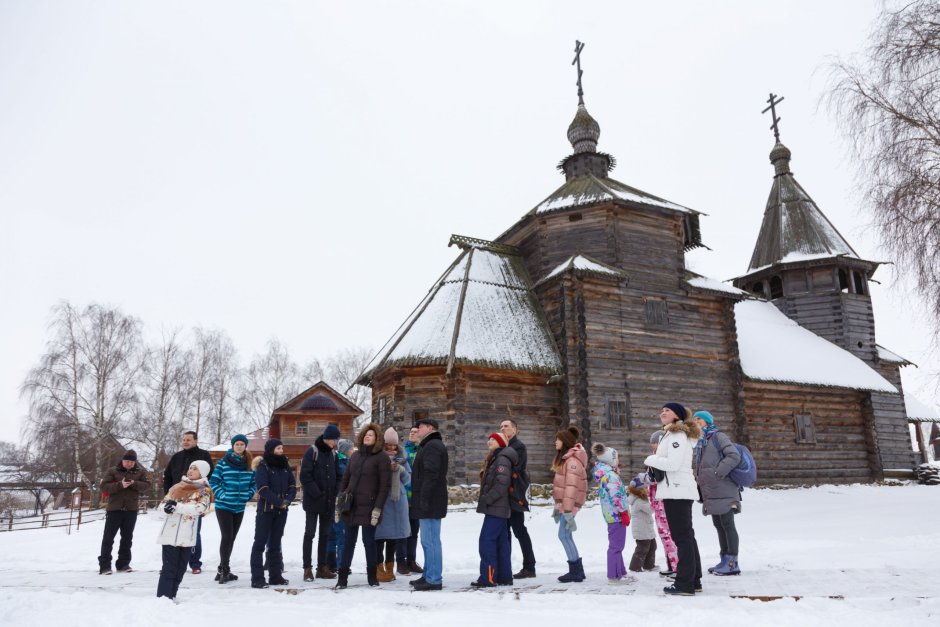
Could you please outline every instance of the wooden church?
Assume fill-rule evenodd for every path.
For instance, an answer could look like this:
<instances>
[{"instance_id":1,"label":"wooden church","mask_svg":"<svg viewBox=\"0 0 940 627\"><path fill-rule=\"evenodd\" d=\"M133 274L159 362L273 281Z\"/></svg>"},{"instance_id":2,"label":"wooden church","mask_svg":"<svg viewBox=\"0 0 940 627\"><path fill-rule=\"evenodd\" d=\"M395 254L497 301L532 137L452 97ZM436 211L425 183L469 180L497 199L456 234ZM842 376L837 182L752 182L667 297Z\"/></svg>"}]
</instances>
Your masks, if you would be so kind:
<instances>
[{"instance_id":1,"label":"wooden church","mask_svg":"<svg viewBox=\"0 0 940 627\"><path fill-rule=\"evenodd\" d=\"M555 431L571 423L581 427L585 447L598 440L620 449L623 472L639 472L663 403L674 401L713 413L724 430L753 450L763 485L871 481L914 466L899 370L907 361L877 345L868 283L879 263L860 258L795 179L789 167L791 152L778 140L770 155L774 178L749 269L730 285L698 275L685 268L685 252L702 245L698 212L613 179L614 157L597 150L601 128L584 106L579 67L579 104L567 132L573 151L558 166L566 181L493 241L453 235L459 254L358 379L373 390L373 420L403 430L423 416L437 418L450 453L450 482L474 483L486 451L486 435L508 416L516 421L529 452L529 469L535 481L549 481Z\"/></svg>"}]
</instances>

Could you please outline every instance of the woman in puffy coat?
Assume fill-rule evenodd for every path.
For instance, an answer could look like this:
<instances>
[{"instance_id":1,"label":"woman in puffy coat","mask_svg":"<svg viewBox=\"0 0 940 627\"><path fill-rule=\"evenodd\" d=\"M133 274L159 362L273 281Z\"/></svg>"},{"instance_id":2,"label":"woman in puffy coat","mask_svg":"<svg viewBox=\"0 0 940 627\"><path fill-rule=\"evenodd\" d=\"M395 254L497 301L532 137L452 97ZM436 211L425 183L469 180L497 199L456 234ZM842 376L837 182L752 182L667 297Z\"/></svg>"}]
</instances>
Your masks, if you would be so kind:
<instances>
[{"instance_id":1,"label":"woman in puffy coat","mask_svg":"<svg viewBox=\"0 0 940 627\"><path fill-rule=\"evenodd\" d=\"M254 472L251 467L252 457L247 450L248 438L241 433L230 438L232 447L218 463L209 478L209 484L213 491L216 503L215 508L221 536L220 549L220 561L216 579L221 585L239 578L230 572L230 559L235 539L242 523L246 503L253 497L256 488Z\"/></svg>"},{"instance_id":2,"label":"woman in puffy coat","mask_svg":"<svg viewBox=\"0 0 940 627\"><path fill-rule=\"evenodd\" d=\"M212 492L205 477L210 473L210 465L201 459L193 462L180 482L172 486L163 500L163 510L167 515L157 542L162 545L162 565L156 596L175 599L180 585L187 568L189 556L196 543L198 520L207 512L212 500Z\"/></svg>"},{"instance_id":3,"label":"woman in puffy coat","mask_svg":"<svg viewBox=\"0 0 940 627\"><path fill-rule=\"evenodd\" d=\"M690 413L681 403L671 402L664 405L660 413L660 418L665 434L660 441L655 454L648 456L644 462L646 466L665 472L665 477L657 484L657 496L663 503L670 531L678 552L678 566L674 584L663 589L666 594L692 596L701 589L701 564L691 516L692 502L698 498L698 491L692 469L695 444L699 438L700 430L695 421L690 419Z\"/></svg>"},{"instance_id":4,"label":"woman in puffy coat","mask_svg":"<svg viewBox=\"0 0 940 627\"><path fill-rule=\"evenodd\" d=\"M694 413L693 418L702 430L703 434L696 447L696 478L703 503L703 514L710 515L718 534L721 554L719 563L709 568L708 572L723 576L740 574L738 559L739 539L735 524L735 515L741 511L741 489L729 478L729 474L742 460L737 448L727 435L718 430L712 415L707 410Z\"/></svg>"},{"instance_id":5,"label":"woman in puffy coat","mask_svg":"<svg viewBox=\"0 0 940 627\"><path fill-rule=\"evenodd\" d=\"M375 530L376 542L377 576L380 582L389 582L396 579L395 574L396 558L400 564L406 561L407 540L411 532L407 491L411 478L411 471L404 451L399 445L399 436L392 427L384 432L384 453L390 463L390 488L380 521Z\"/></svg>"},{"instance_id":6,"label":"woman in puffy coat","mask_svg":"<svg viewBox=\"0 0 940 627\"><path fill-rule=\"evenodd\" d=\"M348 491L352 494L352 504L349 510L341 513L342 520L346 523L346 539L335 589L347 588L350 567L361 527L366 556L368 584L373 587L378 586L375 529L380 521L390 488L391 472L389 459L384 453L384 441L380 425L369 422L359 433L356 441L358 450L351 456L342 484L340 493ZM336 516L338 521L340 514L337 510Z\"/></svg>"},{"instance_id":7,"label":"woman in puffy coat","mask_svg":"<svg viewBox=\"0 0 940 627\"><path fill-rule=\"evenodd\" d=\"M587 476L586 465L588 460L586 452L579 442L580 430L573 425L556 433L555 445L556 453L551 468L555 472L552 492L555 505L553 515L554 520L559 526L558 536L566 553L569 569L568 573L557 578L561 582L582 582L585 578L583 565L572 535L577 528L575 517L586 499L587 487Z\"/></svg>"},{"instance_id":8,"label":"woman in puffy coat","mask_svg":"<svg viewBox=\"0 0 940 627\"><path fill-rule=\"evenodd\" d=\"M256 470L256 482L258 494L256 513L254 542L252 546L250 562L251 566L252 588L266 588L270 585L285 585L289 583L283 576L284 566L281 543L290 505L296 495L296 481L287 456L283 454L283 445L279 439L270 439L265 443L264 454ZM267 547L266 564L268 572L268 582L264 578L264 569L262 557Z\"/></svg>"},{"instance_id":9,"label":"woman in puffy coat","mask_svg":"<svg viewBox=\"0 0 940 627\"><path fill-rule=\"evenodd\" d=\"M470 584L474 587L492 587L498 585L511 585L513 581L511 562L511 547L509 521L511 513L509 493L512 477L512 469L518 462L518 454L509 445L508 438L500 432L493 432L487 438L488 453L483 463L480 473L480 488L477 512L485 515L479 538L480 570L480 577Z\"/></svg>"}]
</instances>

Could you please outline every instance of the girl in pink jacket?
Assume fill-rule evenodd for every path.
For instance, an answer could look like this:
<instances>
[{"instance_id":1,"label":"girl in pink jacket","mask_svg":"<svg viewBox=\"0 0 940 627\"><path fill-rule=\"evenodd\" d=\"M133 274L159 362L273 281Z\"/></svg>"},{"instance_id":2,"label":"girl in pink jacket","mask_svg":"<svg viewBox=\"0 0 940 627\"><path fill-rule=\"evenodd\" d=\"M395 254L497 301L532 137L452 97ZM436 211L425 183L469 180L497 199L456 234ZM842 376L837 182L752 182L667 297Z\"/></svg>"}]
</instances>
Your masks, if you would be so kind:
<instances>
[{"instance_id":1,"label":"girl in pink jacket","mask_svg":"<svg viewBox=\"0 0 940 627\"><path fill-rule=\"evenodd\" d=\"M555 473L553 483L553 497L555 504L553 518L559 526L558 536L565 550L569 567L568 573L557 578L561 582L582 582L585 578L582 562L571 534L577 529L575 517L585 500L587 491L587 455L582 445L577 442L580 436L580 430L573 425L566 429L557 432L555 443L556 454L552 464L552 469Z\"/></svg>"}]
</instances>

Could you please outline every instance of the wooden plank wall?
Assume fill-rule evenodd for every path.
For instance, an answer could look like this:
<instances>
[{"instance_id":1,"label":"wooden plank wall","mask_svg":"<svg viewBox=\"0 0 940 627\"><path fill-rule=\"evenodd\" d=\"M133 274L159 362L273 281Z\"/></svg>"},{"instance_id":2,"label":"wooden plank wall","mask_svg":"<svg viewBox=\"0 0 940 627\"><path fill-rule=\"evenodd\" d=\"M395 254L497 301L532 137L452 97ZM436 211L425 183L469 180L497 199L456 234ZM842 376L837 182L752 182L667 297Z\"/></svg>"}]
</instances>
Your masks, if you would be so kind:
<instances>
[{"instance_id":1,"label":"wooden plank wall","mask_svg":"<svg viewBox=\"0 0 940 627\"><path fill-rule=\"evenodd\" d=\"M874 480L864 408L868 398L868 393L843 389L793 385L747 380L744 385L747 424L750 436L750 448L759 468L759 484L810 484L866 482ZM796 442L795 413L812 413L816 436L816 444Z\"/></svg>"},{"instance_id":2,"label":"wooden plank wall","mask_svg":"<svg viewBox=\"0 0 940 627\"><path fill-rule=\"evenodd\" d=\"M874 424L874 428L881 468L886 470L913 469L918 461L912 445L907 419L907 413L903 398L903 390L898 363L879 362L876 370L899 390L902 394L870 393Z\"/></svg>"}]
</instances>

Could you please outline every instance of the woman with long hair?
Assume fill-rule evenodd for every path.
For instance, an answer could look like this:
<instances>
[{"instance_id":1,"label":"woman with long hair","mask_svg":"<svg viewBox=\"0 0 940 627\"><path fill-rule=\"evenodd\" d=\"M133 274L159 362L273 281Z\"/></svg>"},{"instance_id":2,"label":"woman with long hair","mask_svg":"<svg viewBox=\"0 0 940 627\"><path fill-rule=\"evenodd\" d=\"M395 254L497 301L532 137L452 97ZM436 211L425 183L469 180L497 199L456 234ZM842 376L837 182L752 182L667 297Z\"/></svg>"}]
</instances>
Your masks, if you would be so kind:
<instances>
[{"instance_id":1,"label":"woman with long hair","mask_svg":"<svg viewBox=\"0 0 940 627\"><path fill-rule=\"evenodd\" d=\"M500 432L493 432L487 438L488 453L480 471L480 488L477 512L485 515L479 538L480 570L480 577L470 584L474 587L491 587L499 585L510 585L514 582L511 566L511 548L509 522L511 513L509 493L512 477L513 468L518 462L518 454L510 447L508 438Z\"/></svg>"},{"instance_id":2,"label":"woman with long hair","mask_svg":"<svg viewBox=\"0 0 940 627\"><path fill-rule=\"evenodd\" d=\"M647 457L643 464L664 472L665 476L657 485L657 498L662 501L671 534L678 550L678 564L674 584L663 589L667 595L694 596L695 592L701 591L701 565L698 548L692 524L692 502L698 498L698 490L692 469L695 445L699 439L700 429L684 406L676 402L665 403L660 413L660 418L665 434L660 441L656 453Z\"/></svg>"},{"instance_id":3,"label":"woman with long hair","mask_svg":"<svg viewBox=\"0 0 940 627\"><path fill-rule=\"evenodd\" d=\"M380 521L390 488L391 472L389 458L383 453L384 443L381 427L374 423L370 423L361 429L356 441L358 450L351 456L341 487L341 492L349 491L352 495L352 504L347 512L336 512L337 520L341 517L346 524L346 539L335 589L347 588L350 567L361 527L367 566L367 579L370 586L378 586L375 529Z\"/></svg>"},{"instance_id":4,"label":"woman with long hair","mask_svg":"<svg viewBox=\"0 0 940 627\"><path fill-rule=\"evenodd\" d=\"M256 488L255 474L251 466L252 454L247 450L248 438L242 434L237 434L231 438L231 447L225 455L216 465L209 479L209 484L215 496L215 510L221 536L220 549L220 561L216 579L221 585L239 578L230 572L230 558L235 540L242 522L246 504L253 496Z\"/></svg>"},{"instance_id":5,"label":"woman with long hair","mask_svg":"<svg viewBox=\"0 0 940 627\"><path fill-rule=\"evenodd\" d=\"M558 536L566 553L569 569L568 573L558 577L559 582L582 582L585 578L582 560L579 554L573 538L573 533L577 528L575 517L585 501L587 492L587 475L586 466L588 459L586 451L578 441L581 431L575 426L556 432L555 445L556 452L551 468L555 472L552 492L555 505L553 515L555 522L559 525Z\"/></svg>"}]
</instances>

